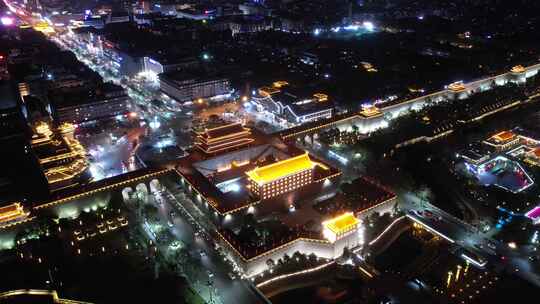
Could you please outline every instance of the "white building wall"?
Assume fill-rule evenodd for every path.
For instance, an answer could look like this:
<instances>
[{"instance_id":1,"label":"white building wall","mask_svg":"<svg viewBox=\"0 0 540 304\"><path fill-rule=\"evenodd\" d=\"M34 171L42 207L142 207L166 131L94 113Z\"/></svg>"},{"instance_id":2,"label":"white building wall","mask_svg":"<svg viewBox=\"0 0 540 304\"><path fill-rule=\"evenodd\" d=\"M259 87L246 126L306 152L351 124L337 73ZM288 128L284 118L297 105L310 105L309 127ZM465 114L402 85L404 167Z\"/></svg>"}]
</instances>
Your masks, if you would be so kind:
<instances>
[{"instance_id":1,"label":"white building wall","mask_svg":"<svg viewBox=\"0 0 540 304\"><path fill-rule=\"evenodd\" d=\"M267 261L271 259L276 263L286 255L292 257L296 251L306 255L313 254L320 258L333 259L340 257L343 253L344 247L353 248L360 245L361 236L359 234L360 229L357 228L333 243L323 240L317 240L301 238L291 242L277 250L256 257L247 261L241 258L231 246L226 243L222 245L227 246L229 252L228 256L237 263L243 269L246 276L251 277L268 270Z\"/></svg>"}]
</instances>

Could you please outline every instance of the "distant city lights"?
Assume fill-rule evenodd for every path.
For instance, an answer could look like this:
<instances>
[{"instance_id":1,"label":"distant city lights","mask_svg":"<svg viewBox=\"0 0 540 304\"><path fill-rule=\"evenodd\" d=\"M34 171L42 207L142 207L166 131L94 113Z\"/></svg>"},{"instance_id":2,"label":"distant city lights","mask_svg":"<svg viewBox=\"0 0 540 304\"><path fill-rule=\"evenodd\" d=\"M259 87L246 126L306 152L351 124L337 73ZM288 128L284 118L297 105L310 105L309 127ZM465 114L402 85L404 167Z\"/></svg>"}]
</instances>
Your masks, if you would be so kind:
<instances>
[{"instance_id":1,"label":"distant city lights","mask_svg":"<svg viewBox=\"0 0 540 304\"><path fill-rule=\"evenodd\" d=\"M351 30L355 31L359 29L360 27L357 25L349 25L343 28L346 30Z\"/></svg>"},{"instance_id":2,"label":"distant city lights","mask_svg":"<svg viewBox=\"0 0 540 304\"><path fill-rule=\"evenodd\" d=\"M0 23L5 26L10 26L14 24L15 23L13 18L11 17L10 17L5 16L0 18Z\"/></svg>"},{"instance_id":3,"label":"distant city lights","mask_svg":"<svg viewBox=\"0 0 540 304\"><path fill-rule=\"evenodd\" d=\"M239 185L236 183L235 183L230 186L230 190L234 192L239 192L240 190L240 185Z\"/></svg>"},{"instance_id":4,"label":"distant city lights","mask_svg":"<svg viewBox=\"0 0 540 304\"><path fill-rule=\"evenodd\" d=\"M366 30L370 31L374 31L375 30L375 26L372 22L368 21L364 21L366 22L363 22L363 26Z\"/></svg>"},{"instance_id":5,"label":"distant city lights","mask_svg":"<svg viewBox=\"0 0 540 304\"><path fill-rule=\"evenodd\" d=\"M156 116L149 124L150 128L154 129L154 130L159 128L161 125L161 124Z\"/></svg>"},{"instance_id":6,"label":"distant city lights","mask_svg":"<svg viewBox=\"0 0 540 304\"><path fill-rule=\"evenodd\" d=\"M157 142L154 146L155 148L162 149L166 147L172 146L174 145L174 141L170 138L165 138Z\"/></svg>"}]
</instances>

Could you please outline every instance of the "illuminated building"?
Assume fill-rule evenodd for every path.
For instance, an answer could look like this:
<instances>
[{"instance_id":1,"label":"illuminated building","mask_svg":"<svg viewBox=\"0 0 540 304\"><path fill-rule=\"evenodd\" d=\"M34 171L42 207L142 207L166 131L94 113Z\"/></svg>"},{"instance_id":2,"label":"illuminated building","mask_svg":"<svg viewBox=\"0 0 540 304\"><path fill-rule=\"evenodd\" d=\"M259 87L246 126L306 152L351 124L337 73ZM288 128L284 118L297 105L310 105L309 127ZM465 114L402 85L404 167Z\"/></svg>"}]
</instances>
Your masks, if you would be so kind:
<instances>
[{"instance_id":1,"label":"illuminated building","mask_svg":"<svg viewBox=\"0 0 540 304\"><path fill-rule=\"evenodd\" d=\"M512 66L511 73L516 74L521 74L527 71L526 70L522 65L517 65L513 67Z\"/></svg>"},{"instance_id":2,"label":"illuminated building","mask_svg":"<svg viewBox=\"0 0 540 304\"><path fill-rule=\"evenodd\" d=\"M253 142L254 140L251 136L251 132L249 128L245 128L239 123L234 123L207 129L201 132L196 132L195 145L198 149L208 154L239 148L247 145Z\"/></svg>"},{"instance_id":3,"label":"illuminated building","mask_svg":"<svg viewBox=\"0 0 540 304\"><path fill-rule=\"evenodd\" d=\"M382 114L380 110L375 106L365 106L367 107L363 107L363 109L358 113L363 117L368 118L382 116Z\"/></svg>"},{"instance_id":4,"label":"illuminated building","mask_svg":"<svg viewBox=\"0 0 540 304\"><path fill-rule=\"evenodd\" d=\"M51 130L47 124L42 122L37 124L35 128L35 132L31 140L32 149L37 157L39 163L48 182L50 190L54 191L60 189L76 185L88 167L86 159L86 152L84 148L72 135L74 129L72 125L65 123L55 130Z\"/></svg>"},{"instance_id":5,"label":"illuminated building","mask_svg":"<svg viewBox=\"0 0 540 304\"><path fill-rule=\"evenodd\" d=\"M8 291L0 293L0 302L4 303L40 303L63 304L92 304L88 302L76 301L75 300L59 298L57 292L48 290L28 289L23 289L17 290Z\"/></svg>"},{"instance_id":6,"label":"illuminated building","mask_svg":"<svg viewBox=\"0 0 540 304\"><path fill-rule=\"evenodd\" d=\"M256 142L248 147L209 156L196 149L188 156L180 160L176 169L180 176L180 186L185 187L187 194L191 196L193 203L202 207L203 212L218 224L218 241L227 253L228 258L234 261L246 276L252 276L268 269L268 259L277 261L286 254L290 256L298 251L305 254L314 254L321 258L334 259L341 256L345 247L351 248L357 246L361 240L360 233L343 233L336 242L331 242L324 237L321 224L326 218L315 210L307 213L294 211L291 207L305 201L320 197L331 196L337 189L337 180L342 173L337 169L330 167L293 146L266 141L253 131ZM251 242L259 238L253 233L243 229L243 219L246 214L253 214L256 226L260 220L275 212L279 213L275 234L263 242ZM308 221L320 224L307 230L303 224ZM246 238L238 238L241 233ZM306 209L313 207L306 205Z\"/></svg>"},{"instance_id":7,"label":"illuminated building","mask_svg":"<svg viewBox=\"0 0 540 304\"><path fill-rule=\"evenodd\" d=\"M329 241L333 243L342 238L357 230L359 224L359 220L355 217L353 213L349 212L341 215L337 217L323 222L323 234Z\"/></svg>"},{"instance_id":8,"label":"illuminated building","mask_svg":"<svg viewBox=\"0 0 540 304\"><path fill-rule=\"evenodd\" d=\"M19 91L21 98L25 98L23 97L30 95L30 88L27 82L22 82L18 84Z\"/></svg>"},{"instance_id":9,"label":"illuminated building","mask_svg":"<svg viewBox=\"0 0 540 304\"><path fill-rule=\"evenodd\" d=\"M265 86L258 89L258 96L251 97L252 102L260 112L265 111L273 116L282 124L289 127L299 125L324 119L328 119L332 117L333 113L333 104L329 99L328 95L320 92L314 93L304 92L295 87L290 87L288 82L284 81L276 81L270 86Z\"/></svg>"},{"instance_id":10,"label":"illuminated building","mask_svg":"<svg viewBox=\"0 0 540 304\"><path fill-rule=\"evenodd\" d=\"M16 202L2 207L0 207L0 223L3 224L5 223L23 219L27 217L29 213L24 211L23 207L20 203Z\"/></svg>"},{"instance_id":11,"label":"illuminated building","mask_svg":"<svg viewBox=\"0 0 540 304\"><path fill-rule=\"evenodd\" d=\"M176 14L178 18L184 18L194 20L205 20L210 19L215 17L216 13L216 9L200 7L189 7L191 8L181 9L176 11Z\"/></svg>"},{"instance_id":12,"label":"illuminated building","mask_svg":"<svg viewBox=\"0 0 540 304\"><path fill-rule=\"evenodd\" d=\"M50 34L55 33L55 31L48 23L44 21L40 21L34 25L34 29L45 34Z\"/></svg>"},{"instance_id":13,"label":"illuminated building","mask_svg":"<svg viewBox=\"0 0 540 304\"><path fill-rule=\"evenodd\" d=\"M253 194L263 199L269 199L294 190L312 183L313 179L313 170L316 164L310 160L309 155L307 153L293 157L262 167L246 172L250 181L250 189Z\"/></svg>"},{"instance_id":14,"label":"illuminated building","mask_svg":"<svg viewBox=\"0 0 540 304\"><path fill-rule=\"evenodd\" d=\"M7 61L7 56L2 53L0 53L0 81L4 80L4 79L8 80L10 77L7 65L8 59Z\"/></svg>"},{"instance_id":15,"label":"illuminated building","mask_svg":"<svg viewBox=\"0 0 540 304\"><path fill-rule=\"evenodd\" d=\"M478 142L470 144L468 148L464 150L459 152L456 156L462 158L468 163L472 165L477 166L489 160L493 151L493 147L484 145Z\"/></svg>"},{"instance_id":16,"label":"illuminated building","mask_svg":"<svg viewBox=\"0 0 540 304\"><path fill-rule=\"evenodd\" d=\"M502 131L492 136L483 142L486 144L490 146L494 147L498 150L505 150L509 148L518 144L519 142L519 138L517 135L510 131Z\"/></svg>"},{"instance_id":17,"label":"illuminated building","mask_svg":"<svg viewBox=\"0 0 540 304\"><path fill-rule=\"evenodd\" d=\"M447 90L449 93L450 98L458 99L462 99L467 98L468 94L467 86L461 81L456 82L452 83L451 84L447 86Z\"/></svg>"},{"instance_id":18,"label":"illuminated building","mask_svg":"<svg viewBox=\"0 0 540 304\"><path fill-rule=\"evenodd\" d=\"M216 20L212 25L213 28L223 31L224 30L230 30L233 36L242 33L251 33L265 31L273 29L273 23L271 18L267 17L261 18L262 15L235 15L223 16Z\"/></svg>"},{"instance_id":19,"label":"illuminated building","mask_svg":"<svg viewBox=\"0 0 540 304\"><path fill-rule=\"evenodd\" d=\"M176 100L182 102L193 101L200 98L209 98L230 93L231 89L229 79L224 77L204 75L199 75L182 72L170 72L159 75L160 90L167 95Z\"/></svg>"},{"instance_id":20,"label":"illuminated building","mask_svg":"<svg viewBox=\"0 0 540 304\"><path fill-rule=\"evenodd\" d=\"M461 92L466 90L466 88L463 82L455 82L447 86L448 90L449 90L453 92Z\"/></svg>"},{"instance_id":21,"label":"illuminated building","mask_svg":"<svg viewBox=\"0 0 540 304\"><path fill-rule=\"evenodd\" d=\"M124 89L111 83L105 83L97 88L75 87L77 88L63 88L49 91L49 100L51 101L52 115L57 123L69 122L70 123L82 123L125 114L130 111L129 98Z\"/></svg>"},{"instance_id":22,"label":"illuminated building","mask_svg":"<svg viewBox=\"0 0 540 304\"><path fill-rule=\"evenodd\" d=\"M533 223L534 224L540 224L540 206L537 206L526 213L525 216L530 219Z\"/></svg>"},{"instance_id":23,"label":"illuminated building","mask_svg":"<svg viewBox=\"0 0 540 304\"><path fill-rule=\"evenodd\" d=\"M538 166L540 166L540 147L535 147L537 148L534 148L525 155L525 159L524 160L526 163Z\"/></svg>"},{"instance_id":24,"label":"illuminated building","mask_svg":"<svg viewBox=\"0 0 540 304\"><path fill-rule=\"evenodd\" d=\"M152 73L156 75L163 73L167 73L172 72L176 70L187 69L196 67L198 63L195 57L178 58L178 56L171 56L171 55L155 53L150 57L145 56L143 59L143 66L142 71L146 73Z\"/></svg>"}]
</instances>

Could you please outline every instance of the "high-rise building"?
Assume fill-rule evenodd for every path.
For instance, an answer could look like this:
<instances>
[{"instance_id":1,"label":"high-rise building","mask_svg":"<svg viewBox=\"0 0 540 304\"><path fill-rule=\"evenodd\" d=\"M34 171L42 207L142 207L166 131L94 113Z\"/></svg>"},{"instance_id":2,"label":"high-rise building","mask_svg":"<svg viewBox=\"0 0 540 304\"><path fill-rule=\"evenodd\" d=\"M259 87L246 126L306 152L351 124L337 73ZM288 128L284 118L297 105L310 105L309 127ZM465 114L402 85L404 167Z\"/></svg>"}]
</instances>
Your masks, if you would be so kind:
<instances>
[{"instance_id":1,"label":"high-rise building","mask_svg":"<svg viewBox=\"0 0 540 304\"><path fill-rule=\"evenodd\" d=\"M49 100L51 101L52 115L58 125L65 122L72 123L81 123L124 114L128 113L130 107L129 98L124 89L114 84L106 83L97 88L72 88L53 91L49 93Z\"/></svg>"}]
</instances>

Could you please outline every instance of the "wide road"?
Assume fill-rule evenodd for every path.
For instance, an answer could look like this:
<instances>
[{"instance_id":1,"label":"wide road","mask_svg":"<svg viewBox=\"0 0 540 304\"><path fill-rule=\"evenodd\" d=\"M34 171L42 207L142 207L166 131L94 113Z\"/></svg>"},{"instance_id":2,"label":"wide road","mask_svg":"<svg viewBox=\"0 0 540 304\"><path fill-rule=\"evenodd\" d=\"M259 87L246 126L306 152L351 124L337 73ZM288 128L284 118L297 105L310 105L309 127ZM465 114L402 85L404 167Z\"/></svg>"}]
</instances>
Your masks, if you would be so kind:
<instances>
[{"instance_id":1,"label":"wide road","mask_svg":"<svg viewBox=\"0 0 540 304\"><path fill-rule=\"evenodd\" d=\"M453 243L457 246L465 248L480 255L487 260L490 265L498 269L503 269L509 272L513 272L522 278L540 287L540 273L530 262L528 258L533 252L527 247L516 249L512 249L506 244L500 242L492 238L487 234L434 206L428 202L420 201L413 193L403 194L403 204L400 206L402 210L407 210L407 216L411 219L428 226L432 228L433 232Z\"/></svg>"},{"instance_id":2,"label":"wide road","mask_svg":"<svg viewBox=\"0 0 540 304\"><path fill-rule=\"evenodd\" d=\"M186 244L190 255L199 259L205 271L201 271L194 280L201 283L192 287L206 300L210 299L209 289L206 285L209 280L213 282L214 288L220 299L214 303L237 303L241 304L256 303L265 303L250 286L250 283L237 278L233 280L229 277L229 273L232 273L231 267L214 247L215 243L210 236L205 230L207 225L202 225L195 217L191 215L193 211L189 208L185 208L184 205L192 204L187 196L175 195L168 190L166 190L160 194L162 203L158 203L159 215L163 223L171 222L173 225L170 229L174 236ZM173 210L174 215L170 216ZM212 278L209 277L211 272ZM216 300L214 295L211 296ZM179 198L183 198L182 202Z\"/></svg>"}]
</instances>

